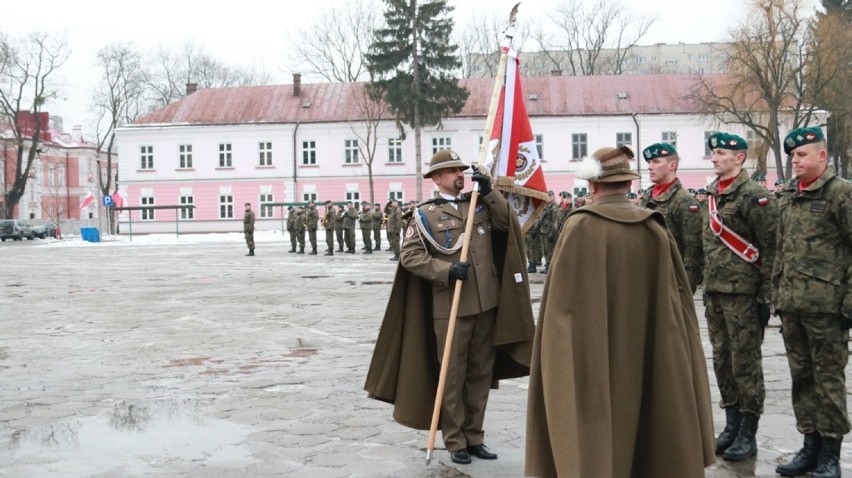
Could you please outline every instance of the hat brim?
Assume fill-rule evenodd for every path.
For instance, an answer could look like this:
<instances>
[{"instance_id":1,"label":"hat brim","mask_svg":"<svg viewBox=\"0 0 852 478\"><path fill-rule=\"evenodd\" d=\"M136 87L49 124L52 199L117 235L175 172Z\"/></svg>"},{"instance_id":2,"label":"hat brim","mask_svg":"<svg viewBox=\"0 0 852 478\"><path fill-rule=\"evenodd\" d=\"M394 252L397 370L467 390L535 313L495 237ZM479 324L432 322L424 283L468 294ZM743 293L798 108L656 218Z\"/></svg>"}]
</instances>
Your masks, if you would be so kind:
<instances>
[{"instance_id":1,"label":"hat brim","mask_svg":"<svg viewBox=\"0 0 852 478\"><path fill-rule=\"evenodd\" d=\"M442 169L445 169L459 167L463 170L467 170L471 167L469 165L460 160L455 160L441 163L431 168L424 174L424 178L429 178L436 172Z\"/></svg>"},{"instance_id":2,"label":"hat brim","mask_svg":"<svg viewBox=\"0 0 852 478\"><path fill-rule=\"evenodd\" d=\"M598 178L588 179L592 182L604 183L608 183L628 181L637 180L641 178L639 174L631 170L620 170L616 171L613 171Z\"/></svg>"}]
</instances>

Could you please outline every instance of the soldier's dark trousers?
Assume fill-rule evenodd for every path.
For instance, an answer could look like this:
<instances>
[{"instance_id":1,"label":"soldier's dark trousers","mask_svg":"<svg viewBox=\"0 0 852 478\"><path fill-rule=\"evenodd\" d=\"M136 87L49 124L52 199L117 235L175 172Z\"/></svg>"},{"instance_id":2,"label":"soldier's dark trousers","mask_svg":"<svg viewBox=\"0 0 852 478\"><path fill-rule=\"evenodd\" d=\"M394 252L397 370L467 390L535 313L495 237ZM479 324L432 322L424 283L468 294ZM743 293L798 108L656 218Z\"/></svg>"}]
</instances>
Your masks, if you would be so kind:
<instances>
[{"instance_id":1,"label":"soldier's dark trousers","mask_svg":"<svg viewBox=\"0 0 852 478\"><path fill-rule=\"evenodd\" d=\"M400 252L400 236L399 231L393 232L389 231L387 234L390 247L395 256L399 256Z\"/></svg>"},{"instance_id":2,"label":"soldier's dark trousers","mask_svg":"<svg viewBox=\"0 0 852 478\"><path fill-rule=\"evenodd\" d=\"M315 252L317 248L317 230L315 229L309 229L308 232L307 230L308 234L309 241L313 251Z\"/></svg>"},{"instance_id":3,"label":"soldier's dark trousers","mask_svg":"<svg viewBox=\"0 0 852 478\"><path fill-rule=\"evenodd\" d=\"M247 246L250 251L252 251L255 249L255 245L253 233L253 230L249 231L250 230L244 230L245 239Z\"/></svg>"},{"instance_id":4,"label":"soldier's dark trousers","mask_svg":"<svg viewBox=\"0 0 852 478\"><path fill-rule=\"evenodd\" d=\"M355 229L346 229L344 231L345 243L347 251L354 251L355 247Z\"/></svg>"},{"instance_id":5,"label":"soldier's dark trousers","mask_svg":"<svg viewBox=\"0 0 852 478\"><path fill-rule=\"evenodd\" d=\"M291 248L290 252L295 252L297 247L297 238L296 231L289 231L290 242L291 244Z\"/></svg>"},{"instance_id":6,"label":"soldier's dark trousers","mask_svg":"<svg viewBox=\"0 0 852 478\"><path fill-rule=\"evenodd\" d=\"M845 380L845 368L848 362L848 350L849 330L842 330L840 317L832 315L802 315L781 313L782 330L792 381L792 400L798 431L803 434L818 432L821 436L839 440L851 430L847 408Z\"/></svg>"},{"instance_id":7,"label":"soldier's dark trousers","mask_svg":"<svg viewBox=\"0 0 852 478\"><path fill-rule=\"evenodd\" d=\"M302 230L297 232L297 236L299 248L300 251L304 251L305 245L305 232L306 231Z\"/></svg>"},{"instance_id":8,"label":"soldier's dark trousers","mask_svg":"<svg viewBox=\"0 0 852 478\"><path fill-rule=\"evenodd\" d=\"M374 250L380 250L381 248L381 229L374 229L373 232L373 236Z\"/></svg>"},{"instance_id":9,"label":"soldier's dark trousers","mask_svg":"<svg viewBox=\"0 0 852 478\"><path fill-rule=\"evenodd\" d=\"M372 231L368 229L362 229L362 239L364 243L364 249L367 250L371 250L373 246L372 247L371 233Z\"/></svg>"},{"instance_id":10,"label":"soldier's dark trousers","mask_svg":"<svg viewBox=\"0 0 852 478\"><path fill-rule=\"evenodd\" d=\"M344 250L344 232L343 228L339 229L335 229L337 243L338 245L338 252L343 252Z\"/></svg>"},{"instance_id":11,"label":"soldier's dark trousers","mask_svg":"<svg viewBox=\"0 0 852 478\"><path fill-rule=\"evenodd\" d=\"M755 312L756 306L756 297L752 295L707 292L705 309L708 326L708 331L713 348L713 358L715 373L721 396L721 408L735 407L742 412L750 412L758 416L762 415L765 392L762 364L761 343L761 327Z\"/></svg>"},{"instance_id":12,"label":"soldier's dark trousers","mask_svg":"<svg viewBox=\"0 0 852 478\"><path fill-rule=\"evenodd\" d=\"M456 451L472 445L482 444L484 439L483 423L491 384L494 362L496 354L492 343L496 313L496 308L477 315L457 318L455 332L442 402L440 424L444 443L448 451ZM442 359L449 319L434 319L434 329L436 334L438 361Z\"/></svg>"},{"instance_id":13,"label":"soldier's dark trousers","mask_svg":"<svg viewBox=\"0 0 852 478\"><path fill-rule=\"evenodd\" d=\"M334 252L334 230L332 229L326 229L325 233L326 237L326 241L328 252Z\"/></svg>"}]
</instances>

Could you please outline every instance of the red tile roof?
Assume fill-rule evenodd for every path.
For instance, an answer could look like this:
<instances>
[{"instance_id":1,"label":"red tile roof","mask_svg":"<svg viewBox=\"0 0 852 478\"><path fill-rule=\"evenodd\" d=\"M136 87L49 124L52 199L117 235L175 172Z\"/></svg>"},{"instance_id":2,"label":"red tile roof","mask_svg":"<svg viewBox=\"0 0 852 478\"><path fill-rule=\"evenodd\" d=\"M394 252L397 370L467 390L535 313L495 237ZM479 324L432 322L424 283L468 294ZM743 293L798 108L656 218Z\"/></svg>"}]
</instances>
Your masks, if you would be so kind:
<instances>
[{"instance_id":1,"label":"red tile roof","mask_svg":"<svg viewBox=\"0 0 852 478\"><path fill-rule=\"evenodd\" d=\"M366 83L317 83L301 85L301 96L293 96L293 84L245 87L202 89L137 120L133 125L204 125L332 122L364 119L352 98L361 93ZM637 113L648 114L689 114L698 113L686 98L696 81L696 75L672 74L666 75L573 76L526 77L521 80L529 116L564 116L609 115ZM459 83L469 89L471 93L463 111L455 117L486 117L494 79L462 79ZM707 79L715 84L723 84L726 75L705 75Z\"/></svg>"}]
</instances>

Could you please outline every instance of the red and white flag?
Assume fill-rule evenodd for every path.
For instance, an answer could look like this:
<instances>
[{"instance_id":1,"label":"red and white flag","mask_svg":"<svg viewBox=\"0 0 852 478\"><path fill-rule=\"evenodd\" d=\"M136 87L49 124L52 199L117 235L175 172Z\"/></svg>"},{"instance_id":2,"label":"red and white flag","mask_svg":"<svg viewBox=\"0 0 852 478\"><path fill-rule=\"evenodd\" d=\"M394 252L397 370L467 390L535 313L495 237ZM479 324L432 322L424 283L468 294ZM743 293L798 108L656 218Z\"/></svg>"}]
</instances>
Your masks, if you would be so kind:
<instances>
[{"instance_id":1,"label":"red and white flag","mask_svg":"<svg viewBox=\"0 0 852 478\"><path fill-rule=\"evenodd\" d=\"M509 55L505 78L485 161L482 166L492 173L496 188L506 193L508 201L516 212L524 232L529 229L549 200L541 162L525 105L521 85L519 61L515 52L509 51Z\"/></svg>"},{"instance_id":2,"label":"red and white flag","mask_svg":"<svg viewBox=\"0 0 852 478\"><path fill-rule=\"evenodd\" d=\"M118 207L119 208L123 207L123 197L117 192L115 192L112 196L114 207Z\"/></svg>"},{"instance_id":3,"label":"red and white flag","mask_svg":"<svg viewBox=\"0 0 852 478\"><path fill-rule=\"evenodd\" d=\"M82 210L89 206L95 199L95 197L93 193L89 192L86 197L82 201L80 206L80 210Z\"/></svg>"}]
</instances>

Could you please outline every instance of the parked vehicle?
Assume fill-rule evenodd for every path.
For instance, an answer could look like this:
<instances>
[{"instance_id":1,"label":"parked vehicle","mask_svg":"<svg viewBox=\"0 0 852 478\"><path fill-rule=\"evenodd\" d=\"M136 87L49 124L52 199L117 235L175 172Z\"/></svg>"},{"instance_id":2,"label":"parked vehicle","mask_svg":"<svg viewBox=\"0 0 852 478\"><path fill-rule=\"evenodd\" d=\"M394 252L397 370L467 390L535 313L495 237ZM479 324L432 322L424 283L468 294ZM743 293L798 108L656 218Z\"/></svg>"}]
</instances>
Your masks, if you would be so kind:
<instances>
[{"instance_id":1,"label":"parked vehicle","mask_svg":"<svg viewBox=\"0 0 852 478\"><path fill-rule=\"evenodd\" d=\"M56 237L57 227L52 223L45 224L34 225L32 229L35 236L44 239L48 237Z\"/></svg>"},{"instance_id":2,"label":"parked vehicle","mask_svg":"<svg viewBox=\"0 0 852 478\"><path fill-rule=\"evenodd\" d=\"M24 221L18 220L0 220L0 241L5 241L6 239L21 240L25 238L32 240L36 237L32 227Z\"/></svg>"}]
</instances>

